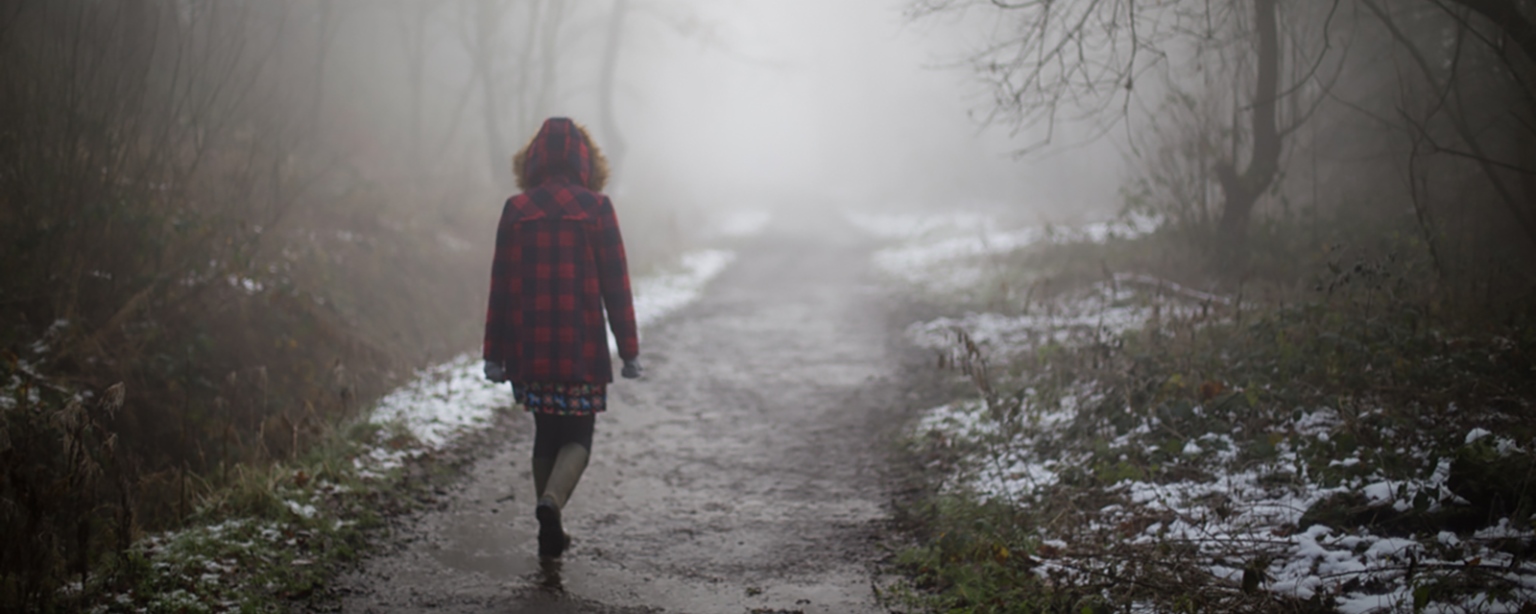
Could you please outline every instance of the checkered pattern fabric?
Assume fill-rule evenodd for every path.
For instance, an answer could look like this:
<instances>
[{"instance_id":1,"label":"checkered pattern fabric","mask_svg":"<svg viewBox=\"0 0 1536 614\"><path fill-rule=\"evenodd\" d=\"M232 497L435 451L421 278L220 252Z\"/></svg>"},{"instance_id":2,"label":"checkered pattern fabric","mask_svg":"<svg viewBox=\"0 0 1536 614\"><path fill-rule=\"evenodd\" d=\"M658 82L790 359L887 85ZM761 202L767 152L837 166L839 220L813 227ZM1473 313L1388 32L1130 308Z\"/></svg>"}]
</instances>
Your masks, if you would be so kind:
<instances>
[{"instance_id":1,"label":"checkered pattern fabric","mask_svg":"<svg viewBox=\"0 0 1536 614\"><path fill-rule=\"evenodd\" d=\"M501 363L512 382L566 382L605 383L613 381L604 314L605 309L622 359L638 356L638 341L623 241L610 198L584 187L591 170L587 145L570 119L548 120L529 148L525 171L537 187L506 200L498 228L483 349L484 360Z\"/></svg>"}]
</instances>

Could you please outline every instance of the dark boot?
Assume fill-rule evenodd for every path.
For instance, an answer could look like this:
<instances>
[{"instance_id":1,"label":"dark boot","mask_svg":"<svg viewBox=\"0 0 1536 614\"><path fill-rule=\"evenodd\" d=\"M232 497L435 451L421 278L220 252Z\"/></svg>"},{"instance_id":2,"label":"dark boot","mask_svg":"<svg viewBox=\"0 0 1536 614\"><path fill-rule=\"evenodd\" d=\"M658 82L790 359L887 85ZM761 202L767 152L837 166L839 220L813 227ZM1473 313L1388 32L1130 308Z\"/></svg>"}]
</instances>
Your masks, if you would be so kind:
<instances>
[{"instance_id":1,"label":"dark boot","mask_svg":"<svg viewBox=\"0 0 1536 614\"><path fill-rule=\"evenodd\" d=\"M567 444L559 450L536 508L536 516L540 523L539 538L539 556L554 558L561 556L570 543L570 537L563 530L561 514L588 463L589 451L581 444Z\"/></svg>"}]
</instances>

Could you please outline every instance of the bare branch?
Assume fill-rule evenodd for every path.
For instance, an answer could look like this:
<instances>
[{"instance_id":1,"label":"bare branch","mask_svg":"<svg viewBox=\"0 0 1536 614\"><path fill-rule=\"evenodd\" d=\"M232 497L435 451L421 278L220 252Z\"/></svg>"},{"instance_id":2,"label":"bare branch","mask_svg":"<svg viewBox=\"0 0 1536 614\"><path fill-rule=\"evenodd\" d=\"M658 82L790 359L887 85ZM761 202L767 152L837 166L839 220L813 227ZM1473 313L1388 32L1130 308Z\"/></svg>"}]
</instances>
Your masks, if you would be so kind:
<instances>
[{"instance_id":1,"label":"bare branch","mask_svg":"<svg viewBox=\"0 0 1536 614\"><path fill-rule=\"evenodd\" d=\"M1509 213L1522 227L1528 239L1536 244L1536 224L1520 208L1518 200L1496 171L1490 157L1486 155L1462 113L1450 113L1452 126L1473 154L1471 158L1478 165ZM1362 0L1363 4L1383 25L1397 42L1409 53L1410 57L1428 82L1440 87L1434 71L1420 49L1397 25L1394 19L1373 0ZM1452 87L1449 80L1444 86L1456 96L1460 105L1459 89ZM1458 50L1461 36L1465 29L1458 28ZM1449 79L1454 81L1454 72Z\"/></svg>"},{"instance_id":2,"label":"bare branch","mask_svg":"<svg viewBox=\"0 0 1536 614\"><path fill-rule=\"evenodd\" d=\"M1509 37L1522 49L1528 59L1536 62L1536 25L1526 18L1519 6L1511 0L1451 0L1484 16Z\"/></svg>"}]
</instances>

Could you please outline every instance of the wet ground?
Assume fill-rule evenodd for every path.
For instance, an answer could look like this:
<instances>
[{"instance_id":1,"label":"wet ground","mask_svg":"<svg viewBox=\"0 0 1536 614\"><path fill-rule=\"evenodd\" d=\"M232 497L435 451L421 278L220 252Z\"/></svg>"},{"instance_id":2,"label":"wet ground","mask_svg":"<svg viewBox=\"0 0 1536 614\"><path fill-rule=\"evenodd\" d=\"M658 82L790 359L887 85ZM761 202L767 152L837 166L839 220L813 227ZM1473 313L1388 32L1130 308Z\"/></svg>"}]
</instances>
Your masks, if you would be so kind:
<instances>
[{"instance_id":1,"label":"wet ground","mask_svg":"<svg viewBox=\"0 0 1536 614\"><path fill-rule=\"evenodd\" d=\"M566 526L576 540L562 561L542 564L536 555L533 495L527 460L531 450L531 421L520 415L503 446L481 459L441 508L412 520L383 551L331 591L344 612L525 612L850 613L879 612L872 587L889 512L887 483L891 438L919 404L902 375L919 367L901 333L903 304L891 289L878 283L868 260L871 248L836 216L823 213L815 223L780 224L739 248L737 259L709 288L701 300L642 333L643 380L622 380L610 388L610 410L599 418L592 463L565 512Z\"/></svg>"}]
</instances>

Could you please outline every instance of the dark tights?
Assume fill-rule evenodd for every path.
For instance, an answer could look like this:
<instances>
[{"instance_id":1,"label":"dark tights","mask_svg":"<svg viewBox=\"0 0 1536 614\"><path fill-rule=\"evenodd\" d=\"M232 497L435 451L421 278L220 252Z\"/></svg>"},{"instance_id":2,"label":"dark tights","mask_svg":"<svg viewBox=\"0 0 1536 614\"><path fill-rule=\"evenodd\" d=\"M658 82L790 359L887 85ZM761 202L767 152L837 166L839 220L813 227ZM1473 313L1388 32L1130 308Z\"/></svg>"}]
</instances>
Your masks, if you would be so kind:
<instances>
[{"instance_id":1,"label":"dark tights","mask_svg":"<svg viewBox=\"0 0 1536 614\"><path fill-rule=\"evenodd\" d=\"M579 444L591 451L595 422L595 414L568 416L533 412L535 423L535 432L534 447L532 456L536 459L555 459L560 449L571 442Z\"/></svg>"}]
</instances>

